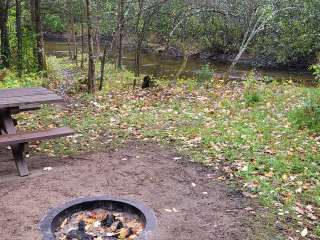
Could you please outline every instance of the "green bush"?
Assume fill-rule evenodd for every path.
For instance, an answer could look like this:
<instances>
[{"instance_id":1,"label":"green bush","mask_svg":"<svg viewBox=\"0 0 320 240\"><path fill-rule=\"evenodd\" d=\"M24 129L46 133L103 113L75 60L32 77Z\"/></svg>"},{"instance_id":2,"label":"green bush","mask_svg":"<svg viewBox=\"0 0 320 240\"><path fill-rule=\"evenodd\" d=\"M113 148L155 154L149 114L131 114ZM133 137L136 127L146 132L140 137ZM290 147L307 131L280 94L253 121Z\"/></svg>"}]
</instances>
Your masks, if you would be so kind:
<instances>
[{"instance_id":1,"label":"green bush","mask_svg":"<svg viewBox=\"0 0 320 240\"><path fill-rule=\"evenodd\" d=\"M244 99L247 105L252 105L261 101L262 99L262 93L260 89L259 84L254 76L254 72L253 72L249 74L244 83Z\"/></svg>"},{"instance_id":2,"label":"green bush","mask_svg":"<svg viewBox=\"0 0 320 240\"><path fill-rule=\"evenodd\" d=\"M320 225L318 225L315 229L315 235L319 237L320 237Z\"/></svg>"},{"instance_id":3,"label":"green bush","mask_svg":"<svg viewBox=\"0 0 320 240\"><path fill-rule=\"evenodd\" d=\"M307 98L304 102L302 106L290 112L289 117L290 121L296 126L299 128L308 128L312 131L314 131L318 132L320 129L320 95L318 91L316 91L316 92Z\"/></svg>"},{"instance_id":4,"label":"green bush","mask_svg":"<svg viewBox=\"0 0 320 240\"><path fill-rule=\"evenodd\" d=\"M42 86L43 80L39 74L35 73L24 74L22 78L19 78L15 72L8 70L7 70L5 75L3 79L0 82L0 88L10 88L29 87Z\"/></svg>"},{"instance_id":5,"label":"green bush","mask_svg":"<svg viewBox=\"0 0 320 240\"><path fill-rule=\"evenodd\" d=\"M313 73L315 77L316 82L319 83L320 83L320 64L314 64L316 65L312 65L310 68L310 69Z\"/></svg>"},{"instance_id":6,"label":"green bush","mask_svg":"<svg viewBox=\"0 0 320 240\"><path fill-rule=\"evenodd\" d=\"M207 64L203 66L202 67L197 73L197 78L196 78L198 85L204 85L208 83L208 82L212 80L214 72L214 68L213 70L209 65L210 64Z\"/></svg>"}]
</instances>

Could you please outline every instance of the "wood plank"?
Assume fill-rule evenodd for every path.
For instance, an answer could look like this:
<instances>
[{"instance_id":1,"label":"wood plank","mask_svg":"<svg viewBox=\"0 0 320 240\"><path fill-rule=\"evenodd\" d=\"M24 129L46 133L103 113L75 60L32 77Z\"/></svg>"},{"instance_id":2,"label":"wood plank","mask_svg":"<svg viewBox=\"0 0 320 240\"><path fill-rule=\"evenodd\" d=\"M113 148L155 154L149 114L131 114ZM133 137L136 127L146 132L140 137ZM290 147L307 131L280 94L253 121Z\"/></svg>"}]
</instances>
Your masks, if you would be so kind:
<instances>
[{"instance_id":1,"label":"wood plank","mask_svg":"<svg viewBox=\"0 0 320 240\"><path fill-rule=\"evenodd\" d=\"M53 93L50 94L40 95L23 96L19 96L7 98L1 98L0 96L0 108L9 108L22 106L22 107L29 104L38 104L51 103L55 103L62 102L63 100L63 98Z\"/></svg>"},{"instance_id":2,"label":"wood plank","mask_svg":"<svg viewBox=\"0 0 320 240\"><path fill-rule=\"evenodd\" d=\"M45 88L41 88L43 87L39 88L20 88L2 89L0 91L0 98L4 98L11 97L29 95L39 95L52 93L52 92Z\"/></svg>"},{"instance_id":3,"label":"wood plank","mask_svg":"<svg viewBox=\"0 0 320 240\"><path fill-rule=\"evenodd\" d=\"M61 127L63 128L59 128L44 130L33 132L20 133L3 135L0 136L0 145L4 145L5 146L17 144L21 143L25 143L34 141L50 139L67 136L74 134L73 130L67 127Z\"/></svg>"},{"instance_id":4,"label":"wood plank","mask_svg":"<svg viewBox=\"0 0 320 240\"><path fill-rule=\"evenodd\" d=\"M13 114L17 114L21 112L32 111L41 109L41 105L39 104L27 104L25 105L21 105L18 107L11 107L10 109L10 113Z\"/></svg>"}]
</instances>

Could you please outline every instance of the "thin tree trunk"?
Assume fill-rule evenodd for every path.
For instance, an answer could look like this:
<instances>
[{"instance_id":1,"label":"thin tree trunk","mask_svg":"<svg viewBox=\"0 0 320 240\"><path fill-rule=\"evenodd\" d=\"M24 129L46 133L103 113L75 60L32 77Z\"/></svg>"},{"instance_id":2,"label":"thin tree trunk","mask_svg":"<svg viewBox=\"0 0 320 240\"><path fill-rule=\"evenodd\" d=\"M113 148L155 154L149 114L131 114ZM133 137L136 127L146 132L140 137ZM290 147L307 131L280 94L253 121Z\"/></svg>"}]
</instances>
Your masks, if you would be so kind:
<instances>
[{"instance_id":1,"label":"thin tree trunk","mask_svg":"<svg viewBox=\"0 0 320 240\"><path fill-rule=\"evenodd\" d=\"M31 23L31 27L33 35L33 42L32 46L33 50L33 57L36 65L38 65L37 60L37 55L36 38L36 28L35 24L36 20L35 15L35 0L30 0L30 7Z\"/></svg>"},{"instance_id":2,"label":"thin tree trunk","mask_svg":"<svg viewBox=\"0 0 320 240\"><path fill-rule=\"evenodd\" d=\"M100 41L100 34L99 29L97 26L95 33L97 34L95 34L96 50L96 59L99 59L100 57L101 52Z\"/></svg>"},{"instance_id":3,"label":"thin tree trunk","mask_svg":"<svg viewBox=\"0 0 320 240\"><path fill-rule=\"evenodd\" d=\"M83 20L81 17L81 69L83 69L84 61L84 47L85 49L84 44L84 27Z\"/></svg>"},{"instance_id":4,"label":"thin tree trunk","mask_svg":"<svg viewBox=\"0 0 320 240\"><path fill-rule=\"evenodd\" d=\"M75 19L74 17L72 23L72 27L73 43L73 50L74 48L73 60L75 60L76 64L77 67L78 65L78 55L77 51L78 53L77 44L77 33L75 27Z\"/></svg>"},{"instance_id":5,"label":"thin tree trunk","mask_svg":"<svg viewBox=\"0 0 320 240\"><path fill-rule=\"evenodd\" d=\"M252 16L247 30L243 38L241 46L240 45L239 51L228 70L224 77L226 81L227 79L235 67L237 65L243 54L247 49L249 45L253 39L258 33L264 29L264 26L267 20L263 18L263 15L257 17L259 10L260 9L256 9L255 13Z\"/></svg>"},{"instance_id":6,"label":"thin tree trunk","mask_svg":"<svg viewBox=\"0 0 320 240\"><path fill-rule=\"evenodd\" d=\"M178 80L185 69L187 65L189 57L189 53L188 55L184 50L183 52L183 60L181 65L178 71L175 76L174 80L174 84L175 84L177 80Z\"/></svg>"},{"instance_id":7,"label":"thin tree trunk","mask_svg":"<svg viewBox=\"0 0 320 240\"><path fill-rule=\"evenodd\" d=\"M123 61L122 63L123 53L123 38L124 20L124 0L118 0L118 50L117 63L117 67L118 69L122 69Z\"/></svg>"},{"instance_id":8,"label":"thin tree trunk","mask_svg":"<svg viewBox=\"0 0 320 240\"><path fill-rule=\"evenodd\" d=\"M135 64L135 77L139 77L140 75L140 70L141 60L141 56L142 40L140 39L138 39L138 42L136 48Z\"/></svg>"},{"instance_id":9,"label":"thin tree trunk","mask_svg":"<svg viewBox=\"0 0 320 240\"><path fill-rule=\"evenodd\" d=\"M73 34L69 33L68 32L67 43L68 51L69 59L72 60L73 59L73 55L71 47L71 35Z\"/></svg>"},{"instance_id":10,"label":"thin tree trunk","mask_svg":"<svg viewBox=\"0 0 320 240\"><path fill-rule=\"evenodd\" d=\"M8 24L8 17L9 5L10 1L8 0L1 0L0 7L0 21L1 41L1 49L0 54L1 52L1 58L2 64L5 68L9 68L10 66L10 56L11 56L9 39Z\"/></svg>"},{"instance_id":11,"label":"thin tree trunk","mask_svg":"<svg viewBox=\"0 0 320 240\"><path fill-rule=\"evenodd\" d=\"M35 5L34 7L35 11L35 25L37 44L37 51L38 69L40 71L42 71L47 69L45 56L44 47L43 35L42 28L41 17L41 13L40 8L41 0L36 0L34 1Z\"/></svg>"},{"instance_id":12,"label":"thin tree trunk","mask_svg":"<svg viewBox=\"0 0 320 240\"><path fill-rule=\"evenodd\" d=\"M106 59L107 51L107 47L108 45L107 40L105 43L103 55L101 62L101 74L99 88L100 92L103 88L104 82L104 74Z\"/></svg>"},{"instance_id":13,"label":"thin tree trunk","mask_svg":"<svg viewBox=\"0 0 320 240\"><path fill-rule=\"evenodd\" d=\"M114 33L113 31L112 37L112 41L111 46L112 56L114 60L114 65L115 63L114 67L117 68L117 51L118 47L117 46L118 37L118 33L116 30Z\"/></svg>"},{"instance_id":14,"label":"thin tree trunk","mask_svg":"<svg viewBox=\"0 0 320 240\"><path fill-rule=\"evenodd\" d=\"M90 93L94 93L95 91L95 66L93 48L93 41L92 32L93 32L92 28L90 2L90 0L86 0L87 21L88 29L88 52L89 56L88 67L88 84L87 82L88 88L88 92Z\"/></svg>"},{"instance_id":15,"label":"thin tree trunk","mask_svg":"<svg viewBox=\"0 0 320 240\"><path fill-rule=\"evenodd\" d=\"M136 24L136 45L135 64L135 76L133 86L133 88L135 88L137 83L137 77L141 76L140 75L140 71L141 55L141 50L143 38L144 30L144 25L141 31L139 28L141 28L140 27L142 15L144 0L140 0L138 1L139 5L139 9Z\"/></svg>"},{"instance_id":16,"label":"thin tree trunk","mask_svg":"<svg viewBox=\"0 0 320 240\"><path fill-rule=\"evenodd\" d=\"M22 37L21 18L21 2L20 0L16 0L16 28L17 46L17 68L18 76L21 77L23 68L22 63L23 59L22 58Z\"/></svg>"}]
</instances>

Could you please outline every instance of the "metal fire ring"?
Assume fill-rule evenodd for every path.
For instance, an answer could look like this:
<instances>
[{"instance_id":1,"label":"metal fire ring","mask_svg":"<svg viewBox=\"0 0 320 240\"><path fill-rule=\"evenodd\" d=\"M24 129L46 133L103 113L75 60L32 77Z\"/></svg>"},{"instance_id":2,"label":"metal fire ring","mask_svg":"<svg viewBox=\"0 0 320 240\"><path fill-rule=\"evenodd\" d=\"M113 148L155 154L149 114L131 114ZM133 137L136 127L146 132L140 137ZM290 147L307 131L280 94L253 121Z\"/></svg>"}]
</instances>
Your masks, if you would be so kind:
<instances>
[{"instance_id":1,"label":"metal fire ring","mask_svg":"<svg viewBox=\"0 0 320 240\"><path fill-rule=\"evenodd\" d=\"M41 221L39 227L41 232L43 236L42 240L56 240L54 233L57 228L66 217L70 216L75 213L81 211L99 208L108 206L121 208L126 209L139 215L145 224L144 230L139 236L136 240L148 240L148 235L152 233L156 229L157 223L155 215L153 210L142 203L134 200L125 199L109 196L98 196L96 197L82 197L68 202L62 205L55 208L49 210L45 217Z\"/></svg>"}]
</instances>

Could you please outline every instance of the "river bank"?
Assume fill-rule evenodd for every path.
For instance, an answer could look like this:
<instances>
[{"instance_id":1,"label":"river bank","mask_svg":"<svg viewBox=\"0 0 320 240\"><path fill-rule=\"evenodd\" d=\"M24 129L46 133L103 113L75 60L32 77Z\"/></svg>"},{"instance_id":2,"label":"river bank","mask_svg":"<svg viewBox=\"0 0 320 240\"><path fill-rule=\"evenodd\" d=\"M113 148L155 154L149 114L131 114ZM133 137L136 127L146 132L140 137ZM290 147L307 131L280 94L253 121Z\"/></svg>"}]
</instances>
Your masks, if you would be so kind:
<instances>
[{"instance_id":1,"label":"river bank","mask_svg":"<svg viewBox=\"0 0 320 240\"><path fill-rule=\"evenodd\" d=\"M274 69L286 71L300 71L304 72L308 71L310 65L314 64L314 61L311 59L293 59L286 63L282 63L278 61L272 56L267 55L244 53L239 61L239 65L243 67L252 68L257 68L267 70L274 70ZM238 52L226 52L212 48L208 48L206 49L201 49L196 53L191 55L190 59L201 59L205 61L218 62L224 64L231 64ZM164 45L148 43L142 49L145 54L162 54L170 58L176 58L178 59L183 57L183 53L179 48L171 46L167 50ZM63 43L67 43L68 39L67 34L63 33L56 33L46 32L44 35L45 41L50 42ZM124 40L124 46L127 51L133 51L134 47L130 40ZM111 43L112 39L105 39L102 37L100 37L100 45L102 46L106 40ZM80 35L76 38L80 46L81 39Z\"/></svg>"},{"instance_id":2,"label":"river bank","mask_svg":"<svg viewBox=\"0 0 320 240\"><path fill-rule=\"evenodd\" d=\"M163 53L157 47L153 46L152 48L144 48L142 52L141 72L144 74L152 75L156 77L167 77L174 76L180 67L182 62L181 56L179 54L179 50L171 48L171 55L175 57L165 57ZM306 70L287 69L263 68L258 68L255 70L259 71L259 75L269 77L270 79L281 80L289 80L299 84L312 85L314 80L313 74ZM208 64L211 69L213 69L216 74L222 74L229 68L229 63L223 56L221 61L214 58L211 60L200 55L190 58L186 67L181 77L195 77L199 71L204 65ZM45 41L45 47L46 53L50 56L57 56L59 57L68 56L68 47L66 42L60 39L62 41ZM134 70L135 59L135 55L132 48L126 47L124 53L123 61L126 68L132 71ZM245 64L239 64L237 70L237 77L241 77L245 75L254 68ZM113 61L110 57L108 61ZM229 55L229 61L231 58Z\"/></svg>"}]
</instances>

